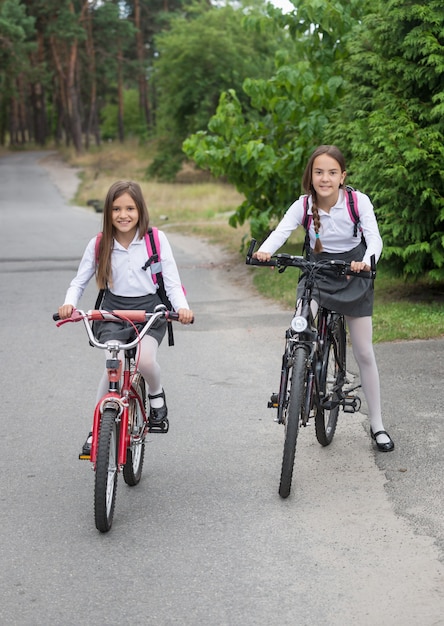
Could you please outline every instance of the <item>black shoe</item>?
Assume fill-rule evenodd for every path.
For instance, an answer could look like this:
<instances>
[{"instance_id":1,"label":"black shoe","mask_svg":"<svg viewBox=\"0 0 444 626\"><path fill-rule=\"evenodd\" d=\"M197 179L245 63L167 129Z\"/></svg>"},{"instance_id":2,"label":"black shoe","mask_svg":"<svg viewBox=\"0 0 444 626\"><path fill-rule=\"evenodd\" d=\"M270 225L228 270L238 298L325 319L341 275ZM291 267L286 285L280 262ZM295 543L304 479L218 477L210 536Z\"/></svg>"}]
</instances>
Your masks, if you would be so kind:
<instances>
[{"instance_id":1,"label":"black shoe","mask_svg":"<svg viewBox=\"0 0 444 626\"><path fill-rule=\"evenodd\" d=\"M383 451L381 452L386 452L394 450L395 446L395 445L390 436L385 430L378 431L377 433L373 433L372 429L370 427L370 431L371 437L375 442L377 446L378 450ZM381 443L377 442L376 438L378 435L382 435L382 434L386 435L389 439L389 441L384 443Z\"/></svg>"},{"instance_id":2,"label":"black shoe","mask_svg":"<svg viewBox=\"0 0 444 626\"><path fill-rule=\"evenodd\" d=\"M160 394L152 395L148 394L148 398L151 399L159 398L163 398L165 404L161 407L157 408L150 407L149 421L150 423L156 425L160 424L166 420L168 414L168 410L166 405L165 394L164 389Z\"/></svg>"},{"instance_id":3,"label":"black shoe","mask_svg":"<svg viewBox=\"0 0 444 626\"><path fill-rule=\"evenodd\" d=\"M78 456L83 457L89 457L92 455L91 454L92 432L90 432L84 444L83 445L81 454Z\"/></svg>"}]
</instances>

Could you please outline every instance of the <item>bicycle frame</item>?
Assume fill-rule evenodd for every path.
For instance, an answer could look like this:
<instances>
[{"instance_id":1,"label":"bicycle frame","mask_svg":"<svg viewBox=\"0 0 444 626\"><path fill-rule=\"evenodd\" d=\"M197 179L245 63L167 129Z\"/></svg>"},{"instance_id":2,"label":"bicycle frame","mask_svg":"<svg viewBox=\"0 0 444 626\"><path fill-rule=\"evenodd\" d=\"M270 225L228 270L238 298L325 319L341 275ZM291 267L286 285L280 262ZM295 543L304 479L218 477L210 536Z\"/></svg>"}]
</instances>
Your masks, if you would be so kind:
<instances>
[{"instance_id":1,"label":"bicycle frame","mask_svg":"<svg viewBox=\"0 0 444 626\"><path fill-rule=\"evenodd\" d=\"M120 426L120 433L118 451L118 464L119 470L125 465L127 458L127 450L131 443L131 437L135 437L129 431L129 401L135 399L141 409L147 432L148 428L148 420L144 404L132 385L131 380L131 358L126 350L124 358L125 362L122 379L122 360L118 358L113 353L111 359L107 360L109 387L109 391L100 399L95 408L93 422L93 431L91 450L91 462L95 465L97 453L98 439L101 419L105 409L112 408L118 410L118 419Z\"/></svg>"}]
</instances>

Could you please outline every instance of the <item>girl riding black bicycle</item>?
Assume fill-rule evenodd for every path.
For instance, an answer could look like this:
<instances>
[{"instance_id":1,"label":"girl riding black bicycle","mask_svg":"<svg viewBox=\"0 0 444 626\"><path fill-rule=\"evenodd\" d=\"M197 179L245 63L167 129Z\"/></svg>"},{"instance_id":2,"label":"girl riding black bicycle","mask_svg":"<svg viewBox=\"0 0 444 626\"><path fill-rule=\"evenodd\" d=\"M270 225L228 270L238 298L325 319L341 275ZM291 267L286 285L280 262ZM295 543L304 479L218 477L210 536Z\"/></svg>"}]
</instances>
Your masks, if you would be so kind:
<instances>
[{"instance_id":1,"label":"girl riding black bicycle","mask_svg":"<svg viewBox=\"0 0 444 626\"><path fill-rule=\"evenodd\" d=\"M382 252L382 243L371 200L363 193L353 192L358 205L360 228L363 237L359 240L358 231L351 217L344 184L346 176L345 158L336 146L324 145L318 147L311 156L304 173L302 184L307 195L301 197L289 207L282 220L253 256L263 262L270 260L272 254L284 244L294 229L306 223L306 213L309 220L308 232L310 245L310 257L314 260L333 258L350 262L353 272L369 271L372 254L377 262ZM354 355L359 368L361 382L369 413L371 436L380 451L387 452L394 449L394 442L384 428L381 411L379 375L372 343L372 320L374 293L372 281L355 277L345 277L338 283L337 278L324 276L319 282L315 297L319 305L344 315L349 329ZM298 296L302 290L303 282L298 287Z\"/></svg>"}]
</instances>

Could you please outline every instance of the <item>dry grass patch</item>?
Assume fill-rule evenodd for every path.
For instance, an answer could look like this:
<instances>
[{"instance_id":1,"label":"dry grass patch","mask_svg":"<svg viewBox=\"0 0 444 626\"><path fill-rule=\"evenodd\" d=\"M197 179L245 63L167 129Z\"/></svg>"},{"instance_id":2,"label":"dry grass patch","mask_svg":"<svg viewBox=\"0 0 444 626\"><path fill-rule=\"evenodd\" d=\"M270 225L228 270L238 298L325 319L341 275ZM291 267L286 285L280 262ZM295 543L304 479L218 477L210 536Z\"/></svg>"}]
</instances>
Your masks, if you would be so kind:
<instances>
[{"instance_id":1,"label":"dry grass patch","mask_svg":"<svg viewBox=\"0 0 444 626\"><path fill-rule=\"evenodd\" d=\"M235 230L228 225L228 217L242 202L244 198L233 186L213 179L206 173L198 172L188 162L176 179L181 182L167 183L145 180L145 173L153 155L153 147L149 145L141 147L135 142L127 142L123 145L117 144L107 144L102 147L92 149L87 153L78 156L72 150L63 150L62 155L69 164L81 170L81 182L74 202L87 207L89 200L98 200L102 205L109 187L118 179L130 179L140 183L153 223L162 223L162 227L204 237L232 248L239 249L243 235L248 231L247 227L243 229Z\"/></svg>"}]
</instances>

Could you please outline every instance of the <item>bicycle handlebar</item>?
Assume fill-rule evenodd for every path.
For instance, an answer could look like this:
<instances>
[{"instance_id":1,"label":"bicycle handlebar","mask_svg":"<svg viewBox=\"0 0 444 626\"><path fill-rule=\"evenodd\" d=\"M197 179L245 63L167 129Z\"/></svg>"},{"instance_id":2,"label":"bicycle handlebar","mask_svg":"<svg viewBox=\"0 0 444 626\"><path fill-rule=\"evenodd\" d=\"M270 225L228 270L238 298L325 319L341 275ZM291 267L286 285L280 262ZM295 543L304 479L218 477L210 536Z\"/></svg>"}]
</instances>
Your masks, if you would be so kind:
<instances>
[{"instance_id":1,"label":"bicycle handlebar","mask_svg":"<svg viewBox=\"0 0 444 626\"><path fill-rule=\"evenodd\" d=\"M163 318L167 320L179 321L179 314L173 311L168 310L160 304L153 313L142 310L115 310L111 311L97 310L91 310L87 312L78 309L74 309L70 317L62 321L57 313L53 314L53 320L57 322L58 327L66 323L83 321L87 333L90 341L95 347L108 350L111 345L119 350L129 350L137 345L153 324L159 319ZM127 344L121 344L117 341L111 340L105 344L98 342L93 333L90 322L97 321L114 321L127 321L135 323L144 323L143 327L138 333L135 339ZM193 318L191 323L195 323Z\"/></svg>"},{"instance_id":2,"label":"bicycle handlebar","mask_svg":"<svg viewBox=\"0 0 444 626\"><path fill-rule=\"evenodd\" d=\"M312 269L316 269L320 272L325 271L334 270L340 275L345 275L371 279L375 279L376 275L376 264L374 254L371 258L371 270L357 272L352 270L350 264L343 260L327 259L316 261L311 261L302 256L295 256L283 253L272 256L269 261L261 261L253 257L254 249L257 242L253 238L250 243L246 258L246 264L249 265L269 267L278 267L282 273L287 267L295 267L307 272Z\"/></svg>"},{"instance_id":3,"label":"bicycle handlebar","mask_svg":"<svg viewBox=\"0 0 444 626\"><path fill-rule=\"evenodd\" d=\"M120 321L127 320L138 323L143 323L149 320L154 313L149 313L143 310L114 310L110 311L98 310L90 310L86 313L80 310L74 309L71 316L67 319L61 320L58 313L53 314L53 320L58 322L57 327L65 323L82 321L86 316L89 321L112 320ZM168 320L177 321L179 320L179 314L173 311L164 310L159 312Z\"/></svg>"}]
</instances>

